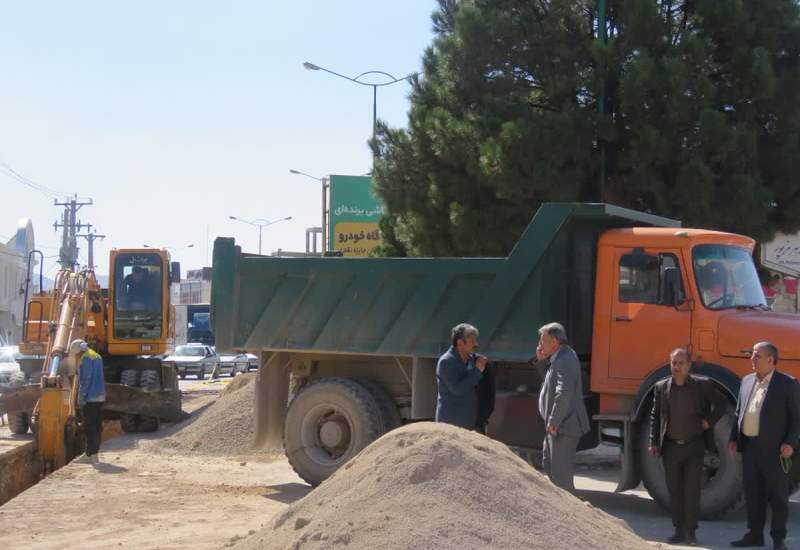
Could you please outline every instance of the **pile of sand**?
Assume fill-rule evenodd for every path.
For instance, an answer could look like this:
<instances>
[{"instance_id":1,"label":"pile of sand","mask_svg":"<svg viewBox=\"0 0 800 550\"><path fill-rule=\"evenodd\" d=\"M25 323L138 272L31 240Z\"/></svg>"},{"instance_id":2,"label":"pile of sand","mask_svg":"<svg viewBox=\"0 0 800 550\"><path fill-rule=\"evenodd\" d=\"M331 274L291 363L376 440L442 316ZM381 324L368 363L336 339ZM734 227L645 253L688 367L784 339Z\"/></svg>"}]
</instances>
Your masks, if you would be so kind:
<instances>
[{"instance_id":1,"label":"pile of sand","mask_svg":"<svg viewBox=\"0 0 800 550\"><path fill-rule=\"evenodd\" d=\"M255 373L236 376L220 394L216 401L200 413L197 418L187 424L179 426L177 431L168 437L155 441L150 450L170 452L191 453L204 455L233 456L251 452L255 430Z\"/></svg>"},{"instance_id":2,"label":"pile of sand","mask_svg":"<svg viewBox=\"0 0 800 550\"><path fill-rule=\"evenodd\" d=\"M235 550L331 548L348 545L352 548L445 549L554 549L577 548L637 550L652 548L620 521L552 485L547 479L501 444L476 433L443 424L415 423L387 434L369 446L311 493L285 510L265 528L234 546Z\"/></svg>"}]
</instances>

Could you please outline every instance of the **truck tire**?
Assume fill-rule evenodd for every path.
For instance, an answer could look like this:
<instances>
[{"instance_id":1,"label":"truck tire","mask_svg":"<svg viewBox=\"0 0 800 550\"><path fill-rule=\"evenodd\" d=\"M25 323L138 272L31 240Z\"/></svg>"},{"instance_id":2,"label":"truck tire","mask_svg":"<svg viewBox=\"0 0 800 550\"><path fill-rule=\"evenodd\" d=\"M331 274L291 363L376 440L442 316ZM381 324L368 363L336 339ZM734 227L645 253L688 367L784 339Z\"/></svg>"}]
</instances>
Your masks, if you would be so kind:
<instances>
[{"instance_id":1,"label":"truck tire","mask_svg":"<svg viewBox=\"0 0 800 550\"><path fill-rule=\"evenodd\" d=\"M30 421L30 413L26 411L7 413L10 431L16 435L22 435L28 432ZM23 372L15 372L10 376L9 383L9 388L16 388L24 386L27 384L27 378Z\"/></svg>"},{"instance_id":2,"label":"truck tire","mask_svg":"<svg viewBox=\"0 0 800 550\"><path fill-rule=\"evenodd\" d=\"M375 382L371 380L362 379L358 379L358 383L364 386L371 394L380 408L384 422L384 433L388 432L401 426L401 418L396 404L393 399L380 383Z\"/></svg>"},{"instance_id":3,"label":"truck tire","mask_svg":"<svg viewBox=\"0 0 800 550\"><path fill-rule=\"evenodd\" d=\"M714 438L718 452L705 451L700 509L701 518L707 520L720 518L742 506L744 502L742 472L740 455L732 456L727 452L727 444L733 420L733 414L729 411L714 425ZM648 419L640 423L639 429L638 452L639 467L644 485L648 492L659 505L669 511L669 498L662 461L660 457L654 457L648 453L650 423ZM649 405L645 410L650 410Z\"/></svg>"},{"instance_id":4,"label":"truck tire","mask_svg":"<svg viewBox=\"0 0 800 550\"><path fill-rule=\"evenodd\" d=\"M161 385L158 371L150 369L141 371L139 387L146 391L153 392L161 389ZM150 416L138 415L138 432L153 432L158 430L160 425L159 418Z\"/></svg>"},{"instance_id":5,"label":"truck tire","mask_svg":"<svg viewBox=\"0 0 800 550\"><path fill-rule=\"evenodd\" d=\"M120 384L132 387L138 387L138 379L139 371L136 369L126 369L122 371L120 380Z\"/></svg>"},{"instance_id":6,"label":"truck tire","mask_svg":"<svg viewBox=\"0 0 800 550\"><path fill-rule=\"evenodd\" d=\"M28 432L29 424L29 414L26 412L16 412L12 413L8 413L8 423L11 433L17 435L23 435Z\"/></svg>"},{"instance_id":7,"label":"truck tire","mask_svg":"<svg viewBox=\"0 0 800 550\"><path fill-rule=\"evenodd\" d=\"M306 385L291 401L285 420L283 442L286 455L291 466L298 475L311 485L318 485L382 434L384 422L380 407L373 396L364 386L353 380L344 378L327 378Z\"/></svg>"}]
</instances>

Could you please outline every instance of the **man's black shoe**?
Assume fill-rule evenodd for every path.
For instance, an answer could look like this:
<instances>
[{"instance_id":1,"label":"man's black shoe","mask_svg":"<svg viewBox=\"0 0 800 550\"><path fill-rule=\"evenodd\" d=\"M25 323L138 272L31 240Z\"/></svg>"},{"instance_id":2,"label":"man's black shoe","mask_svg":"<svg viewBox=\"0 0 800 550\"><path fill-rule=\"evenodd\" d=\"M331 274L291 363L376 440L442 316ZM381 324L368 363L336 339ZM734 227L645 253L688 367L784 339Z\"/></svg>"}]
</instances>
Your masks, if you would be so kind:
<instances>
[{"instance_id":1,"label":"man's black shoe","mask_svg":"<svg viewBox=\"0 0 800 550\"><path fill-rule=\"evenodd\" d=\"M731 542L731 547L759 547L764 546L763 534L762 537L752 532L748 532L740 539L736 541Z\"/></svg>"},{"instance_id":2,"label":"man's black shoe","mask_svg":"<svg viewBox=\"0 0 800 550\"><path fill-rule=\"evenodd\" d=\"M666 542L670 544L675 544L687 541L686 540L686 535L682 529L676 528L676 529L673 535L666 539Z\"/></svg>"},{"instance_id":3,"label":"man's black shoe","mask_svg":"<svg viewBox=\"0 0 800 550\"><path fill-rule=\"evenodd\" d=\"M697 546L698 544L695 533L695 529L687 529L686 534L685 541L687 545L692 546Z\"/></svg>"},{"instance_id":4,"label":"man's black shoe","mask_svg":"<svg viewBox=\"0 0 800 550\"><path fill-rule=\"evenodd\" d=\"M784 540L775 540L773 546L774 550L787 550L787 547Z\"/></svg>"}]
</instances>

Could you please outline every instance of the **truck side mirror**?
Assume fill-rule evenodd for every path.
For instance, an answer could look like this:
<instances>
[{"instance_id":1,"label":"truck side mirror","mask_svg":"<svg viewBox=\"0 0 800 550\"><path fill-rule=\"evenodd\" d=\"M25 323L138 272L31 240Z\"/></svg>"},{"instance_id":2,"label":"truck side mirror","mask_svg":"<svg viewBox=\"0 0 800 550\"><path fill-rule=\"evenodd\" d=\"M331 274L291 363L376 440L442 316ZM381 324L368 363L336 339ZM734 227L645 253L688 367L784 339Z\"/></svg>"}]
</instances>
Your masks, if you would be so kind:
<instances>
[{"instance_id":1,"label":"truck side mirror","mask_svg":"<svg viewBox=\"0 0 800 550\"><path fill-rule=\"evenodd\" d=\"M666 305L676 307L683 303L685 300L682 289L681 282L681 276L679 268L675 267L666 267L663 272L661 286L661 298L658 302L662 305Z\"/></svg>"},{"instance_id":2,"label":"truck side mirror","mask_svg":"<svg viewBox=\"0 0 800 550\"><path fill-rule=\"evenodd\" d=\"M170 267L170 283L180 283L181 277L181 273L180 262L171 262Z\"/></svg>"}]
</instances>

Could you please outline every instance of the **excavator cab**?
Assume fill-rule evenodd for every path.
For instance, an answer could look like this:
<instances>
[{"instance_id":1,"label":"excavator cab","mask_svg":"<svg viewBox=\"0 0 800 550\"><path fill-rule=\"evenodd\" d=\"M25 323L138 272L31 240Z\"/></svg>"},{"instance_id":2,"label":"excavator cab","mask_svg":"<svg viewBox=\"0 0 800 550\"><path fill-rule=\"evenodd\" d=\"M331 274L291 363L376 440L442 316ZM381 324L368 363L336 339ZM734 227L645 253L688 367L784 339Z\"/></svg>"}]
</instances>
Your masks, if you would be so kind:
<instances>
[{"instance_id":1,"label":"excavator cab","mask_svg":"<svg viewBox=\"0 0 800 550\"><path fill-rule=\"evenodd\" d=\"M168 253L163 250L147 249L127 250L111 250L109 280L109 312L108 351L109 355L127 356L136 355L155 355L165 353L169 334L170 301L169 297L170 279L170 265Z\"/></svg>"}]
</instances>

